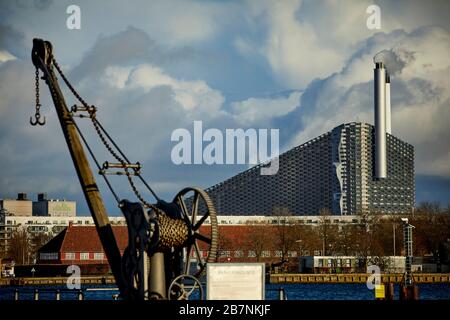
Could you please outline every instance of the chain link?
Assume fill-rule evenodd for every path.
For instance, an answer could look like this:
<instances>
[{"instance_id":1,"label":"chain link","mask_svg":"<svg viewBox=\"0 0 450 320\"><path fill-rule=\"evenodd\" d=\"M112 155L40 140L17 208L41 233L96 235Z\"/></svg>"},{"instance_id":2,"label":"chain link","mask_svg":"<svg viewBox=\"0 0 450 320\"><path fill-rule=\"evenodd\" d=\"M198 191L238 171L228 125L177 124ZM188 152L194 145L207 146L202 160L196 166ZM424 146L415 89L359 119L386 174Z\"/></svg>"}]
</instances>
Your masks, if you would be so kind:
<instances>
[{"instance_id":1,"label":"chain link","mask_svg":"<svg viewBox=\"0 0 450 320\"><path fill-rule=\"evenodd\" d=\"M65 76L60 67L56 61L53 56L51 57L53 64L67 86L72 93L77 99L89 112L90 118L95 130L101 141L110 154L119 162L124 166L125 173L132 189L137 198L138 198L145 207L150 208L157 212L161 212L155 206L147 202L142 196L138 190L133 180L128 168L125 167L126 161L116 153L107 140L103 134L95 117L96 109L90 107L87 103L78 93ZM133 170L138 170L137 168Z\"/></svg>"},{"instance_id":2,"label":"chain link","mask_svg":"<svg viewBox=\"0 0 450 320\"><path fill-rule=\"evenodd\" d=\"M45 123L45 116L43 121L40 120L41 116L40 111L41 106L40 102L39 83L39 71L37 67L35 69L35 120L33 120L31 116L30 119L30 124L34 126L39 125L44 125Z\"/></svg>"},{"instance_id":3,"label":"chain link","mask_svg":"<svg viewBox=\"0 0 450 320\"><path fill-rule=\"evenodd\" d=\"M35 105L36 113L36 118L39 118L40 116L40 106L41 108L40 101L39 82L39 71L37 67L35 69L35 95L36 107Z\"/></svg>"}]
</instances>

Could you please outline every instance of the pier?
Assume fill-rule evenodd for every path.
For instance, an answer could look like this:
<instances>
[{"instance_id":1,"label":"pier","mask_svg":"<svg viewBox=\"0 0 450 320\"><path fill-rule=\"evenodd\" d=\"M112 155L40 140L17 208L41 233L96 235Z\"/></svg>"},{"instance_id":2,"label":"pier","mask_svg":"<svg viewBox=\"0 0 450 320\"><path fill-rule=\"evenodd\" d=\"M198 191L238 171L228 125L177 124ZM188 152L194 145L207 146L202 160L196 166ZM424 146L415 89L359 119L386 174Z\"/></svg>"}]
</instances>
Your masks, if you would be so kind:
<instances>
[{"instance_id":1,"label":"pier","mask_svg":"<svg viewBox=\"0 0 450 320\"><path fill-rule=\"evenodd\" d=\"M311 284L330 283L366 283L369 276L369 274L358 274L353 274L271 274L268 281L272 284L287 284L291 283L294 284L307 283ZM428 273L426 274L414 274L412 275L414 283L420 284L423 283L450 283L450 273ZM381 283L401 283L403 279L403 274L381 274Z\"/></svg>"},{"instance_id":2,"label":"pier","mask_svg":"<svg viewBox=\"0 0 450 320\"><path fill-rule=\"evenodd\" d=\"M353 274L303 274L281 273L279 274L270 274L269 279L269 283L274 284L299 284L303 283L307 284L334 283L366 283L370 274L362 274L357 273ZM68 277L28 277L26 278L4 278L0 279L0 286L25 286L48 285L66 285ZM423 274L413 274L414 283L420 284L423 283L450 283L450 273L425 273ZM87 276L80 279L81 284L115 284L114 276ZM381 274L381 283L400 283L403 278L403 274Z\"/></svg>"},{"instance_id":3,"label":"pier","mask_svg":"<svg viewBox=\"0 0 450 320\"><path fill-rule=\"evenodd\" d=\"M25 286L48 285L66 285L67 283L68 277L28 277L26 278L4 278L0 279L0 286ZM115 282L114 277L111 275L108 276L86 276L80 278L80 282L83 286L83 284L114 284Z\"/></svg>"}]
</instances>

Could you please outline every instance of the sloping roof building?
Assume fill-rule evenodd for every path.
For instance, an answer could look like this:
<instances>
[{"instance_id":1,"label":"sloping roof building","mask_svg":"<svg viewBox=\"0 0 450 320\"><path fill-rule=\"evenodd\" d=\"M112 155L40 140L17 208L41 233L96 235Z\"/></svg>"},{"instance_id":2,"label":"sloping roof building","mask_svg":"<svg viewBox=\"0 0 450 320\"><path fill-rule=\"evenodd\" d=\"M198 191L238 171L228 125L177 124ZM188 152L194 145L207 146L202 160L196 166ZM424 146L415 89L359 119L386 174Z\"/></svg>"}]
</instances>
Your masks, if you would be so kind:
<instances>
[{"instance_id":1,"label":"sloping roof building","mask_svg":"<svg viewBox=\"0 0 450 320\"><path fill-rule=\"evenodd\" d=\"M62 231L55 237L38 250L38 263L43 264L95 264L107 264L108 262L103 250L99 237L94 226L74 226L71 224ZM112 228L119 248L122 254L128 243L128 232L126 226L113 226Z\"/></svg>"}]
</instances>

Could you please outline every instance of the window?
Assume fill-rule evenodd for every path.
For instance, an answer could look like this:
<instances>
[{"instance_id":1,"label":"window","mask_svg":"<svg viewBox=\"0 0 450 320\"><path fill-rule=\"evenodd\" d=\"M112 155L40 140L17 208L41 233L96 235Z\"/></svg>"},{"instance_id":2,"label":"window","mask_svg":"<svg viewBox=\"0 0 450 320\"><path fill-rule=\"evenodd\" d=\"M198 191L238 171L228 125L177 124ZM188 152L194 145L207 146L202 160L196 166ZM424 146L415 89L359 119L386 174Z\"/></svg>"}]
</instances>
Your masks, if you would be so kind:
<instances>
[{"instance_id":1,"label":"window","mask_svg":"<svg viewBox=\"0 0 450 320\"><path fill-rule=\"evenodd\" d=\"M104 258L104 253L94 253L94 260L103 260Z\"/></svg>"},{"instance_id":2,"label":"window","mask_svg":"<svg viewBox=\"0 0 450 320\"><path fill-rule=\"evenodd\" d=\"M282 251L278 250L276 251L275 252L275 257L282 257Z\"/></svg>"},{"instance_id":3,"label":"window","mask_svg":"<svg viewBox=\"0 0 450 320\"><path fill-rule=\"evenodd\" d=\"M351 260L350 259L346 259L345 262L345 267L351 267Z\"/></svg>"},{"instance_id":4,"label":"window","mask_svg":"<svg viewBox=\"0 0 450 320\"><path fill-rule=\"evenodd\" d=\"M220 257L230 257L230 251L226 250L225 251L221 251L220 253Z\"/></svg>"},{"instance_id":5,"label":"window","mask_svg":"<svg viewBox=\"0 0 450 320\"><path fill-rule=\"evenodd\" d=\"M261 256L262 257L270 257L270 251L264 250L266 251L262 251Z\"/></svg>"},{"instance_id":6,"label":"window","mask_svg":"<svg viewBox=\"0 0 450 320\"><path fill-rule=\"evenodd\" d=\"M58 253L40 253L40 259L43 260L57 260L58 258Z\"/></svg>"},{"instance_id":7,"label":"window","mask_svg":"<svg viewBox=\"0 0 450 320\"><path fill-rule=\"evenodd\" d=\"M80 252L80 260L89 260L89 253L82 252L81 254Z\"/></svg>"},{"instance_id":8,"label":"window","mask_svg":"<svg viewBox=\"0 0 450 320\"><path fill-rule=\"evenodd\" d=\"M68 260L75 260L75 253L72 253L68 252L66 253L65 254L65 259Z\"/></svg>"}]
</instances>

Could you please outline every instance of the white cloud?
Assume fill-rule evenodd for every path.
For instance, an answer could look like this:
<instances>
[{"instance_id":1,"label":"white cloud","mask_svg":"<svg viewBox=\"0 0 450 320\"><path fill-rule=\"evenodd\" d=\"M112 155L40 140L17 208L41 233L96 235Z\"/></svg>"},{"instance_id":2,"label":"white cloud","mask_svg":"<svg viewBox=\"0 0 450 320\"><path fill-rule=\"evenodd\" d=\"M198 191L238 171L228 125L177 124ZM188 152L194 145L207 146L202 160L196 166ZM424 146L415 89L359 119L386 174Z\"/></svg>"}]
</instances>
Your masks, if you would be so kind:
<instances>
[{"instance_id":1,"label":"white cloud","mask_svg":"<svg viewBox=\"0 0 450 320\"><path fill-rule=\"evenodd\" d=\"M260 125L272 120L273 118L285 115L296 108L299 104L299 101L302 93L295 90L286 97L271 98L250 98L246 100L238 102L233 102L231 106L234 116L237 122L243 125Z\"/></svg>"},{"instance_id":2,"label":"white cloud","mask_svg":"<svg viewBox=\"0 0 450 320\"><path fill-rule=\"evenodd\" d=\"M4 50L0 50L0 63L1 63L12 60L17 59L17 58L8 52L9 51Z\"/></svg>"},{"instance_id":3,"label":"white cloud","mask_svg":"<svg viewBox=\"0 0 450 320\"><path fill-rule=\"evenodd\" d=\"M449 176L450 107L449 98L450 87L448 1L436 1L431 5L420 0L381 2L382 29L373 31L366 28L366 7L374 1L250 1L246 3L191 1L138 1L132 6L114 0L106 2L79 1L82 11L82 30L74 32L65 28L65 2L55 2L44 10L35 10L33 6L1 3L2 23L12 27L0 28L0 126L1 172L0 189L33 192L42 185L48 186L49 192L64 190L75 193L77 182L46 86L41 82L42 114L48 118L46 127L30 127L28 121L33 112L33 67L28 59L32 36L38 36L52 41L57 59L62 66L74 66L65 72L86 101L99 107L98 117L131 158L145 163L143 174L149 174L162 191L176 191L180 180L188 184L217 183L220 169L223 176L230 176L234 169L215 168L211 171L203 167L177 170L170 166L170 132L176 128L191 128L193 120L204 120L205 127L232 128L248 124L259 127L275 124L282 126L281 138L291 139L290 146L302 143L344 122L355 121L373 122L372 55L381 49L394 48L396 53L413 54L394 78L392 86L393 133L416 147L416 172ZM294 89L287 97L255 98L263 92L267 97L272 87L275 92ZM239 71L228 72L233 68L246 73L244 79L257 84L239 87ZM234 101L226 113L226 101L238 89L241 101ZM444 28L418 28L429 24L439 24ZM75 101L72 96L66 94L68 106ZM103 147L97 143L94 150L103 151ZM109 159L105 152L99 159ZM305 89L300 97L299 89Z\"/></svg>"},{"instance_id":4,"label":"white cloud","mask_svg":"<svg viewBox=\"0 0 450 320\"><path fill-rule=\"evenodd\" d=\"M342 123L354 121L363 121L373 124L373 64L370 58L383 48L391 48L394 41L400 72L392 77L391 89L392 103L392 126L393 134L415 146L416 172L420 174L438 174L450 178L450 167L448 163L450 128L448 124L450 117L450 83L448 75L450 71L450 59L445 59L446 53L450 52L450 34L441 28L426 27L409 32L393 32L387 35L377 34L361 45L366 49L354 56L340 72L313 83L304 91L298 113L303 127L291 142L290 146L302 143Z\"/></svg>"},{"instance_id":5,"label":"white cloud","mask_svg":"<svg viewBox=\"0 0 450 320\"><path fill-rule=\"evenodd\" d=\"M343 57L331 47L319 41L313 28L306 24L299 23L294 15L301 5L301 1L284 1L272 3L269 10L269 20L270 28L266 44L262 49L276 75L281 75L283 80L290 86L301 88L314 78L327 76L332 72L339 69L343 62Z\"/></svg>"},{"instance_id":6,"label":"white cloud","mask_svg":"<svg viewBox=\"0 0 450 320\"><path fill-rule=\"evenodd\" d=\"M437 1L429 6L419 1L398 2L394 3L386 2L378 3L381 10L381 29L369 30L365 24L369 15L366 11L367 7L374 4L372 0L350 1L342 1L326 0L322 1L306 0L297 0L277 1L267 0L265 1L247 1L247 19L250 27L256 24L268 29L261 39L260 34L255 37L252 33L235 36L234 45L238 52L247 57L251 57L258 54L266 58L272 70L279 81L290 88L304 88L311 81L316 78L324 78L335 72L340 72L347 62L366 39L380 32L389 33L397 29L410 32L423 25L445 25L449 31L447 18L443 12L448 12L449 4L444 1ZM396 45L393 37L391 37L392 46ZM442 55L436 59L443 59ZM358 77L358 72L353 74Z\"/></svg>"},{"instance_id":7,"label":"white cloud","mask_svg":"<svg viewBox=\"0 0 450 320\"><path fill-rule=\"evenodd\" d=\"M186 111L209 112L212 117L217 115L224 101L222 94L218 91L211 88L203 81L199 80L195 81L185 81L176 79L165 73L161 68L148 64L143 64L134 68L124 67L108 67L105 71L106 82L120 89L142 89L149 91L154 88L164 86L168 86L173 92L175 101Z\"/></svg>"},{"instance_id":8,"label":"white cloud","mask_svg":"<svg viewBox=\"0 0 450 320\"><path fill-rule=\"evenodd\" d=\"M107 84L118 89L123 89L125 86L131 72L133 68L131 67L112 66L108 66L105 70L105 75L103 79Z\"/></svg>"}]
</instances>

